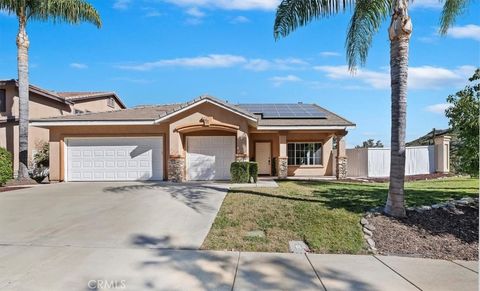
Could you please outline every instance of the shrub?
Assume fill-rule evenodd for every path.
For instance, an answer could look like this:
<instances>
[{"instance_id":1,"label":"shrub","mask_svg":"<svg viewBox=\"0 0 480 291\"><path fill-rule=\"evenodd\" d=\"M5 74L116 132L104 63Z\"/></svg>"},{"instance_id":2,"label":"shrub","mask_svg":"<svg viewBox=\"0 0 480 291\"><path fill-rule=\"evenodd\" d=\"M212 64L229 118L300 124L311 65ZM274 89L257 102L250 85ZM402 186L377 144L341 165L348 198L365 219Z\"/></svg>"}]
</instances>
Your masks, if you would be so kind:
<instances>
[{"instance_id":1,"label":"shrub","mask_svg":"<svg viewBox=\"0 0 480 291\"><path fill-rule=\"evenodd\" d=\"M46 142L41 145L39 150L38 151L34 156L33 160L36 167L49 167L49 143Z\"/></svg>"},{"instance_id":2,"label":"shrub","mask_svg":"<svg viewBox=\"0 0 480 291\"><path fill-rule=\"evenodd\" d=\"M12 158L12 156L10 152L9 152L4 148L0 148L0 186L4 185L8 180L12 179L13 175Z\"/></svg>"},{"instance_id":3,"label":"shrub","mask_svg":"<svg viewBox=\"0 0 480 291\"><path fill-rule=\"evenodd\" d=\"M231 177L231 181L234 183L248 183L249 181L250 174L249 173L249 162L233 162L231 165L230 169Z\"/></svg>"},{"instance_id":4,"label":"shrub","mask_svg":"<svg viewBox=\"0 0 480 291\"><path fill-rule=\"evenodd\" d=\"M249 182L253 177L253 182L256 183L257 183L258 177L258 163L256 162L250 162L249 165Z\"/></svg>"}]
</instances>

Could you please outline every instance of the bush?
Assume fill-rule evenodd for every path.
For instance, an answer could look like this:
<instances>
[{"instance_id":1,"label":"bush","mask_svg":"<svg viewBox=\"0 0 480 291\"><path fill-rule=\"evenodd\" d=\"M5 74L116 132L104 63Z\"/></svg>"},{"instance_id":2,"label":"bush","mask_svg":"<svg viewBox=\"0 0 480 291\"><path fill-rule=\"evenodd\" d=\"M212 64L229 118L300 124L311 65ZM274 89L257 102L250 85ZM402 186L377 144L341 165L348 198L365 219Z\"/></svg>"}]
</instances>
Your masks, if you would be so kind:
<instances>
[{"instance_id":1,"label":"bush","mask_svg":"<svg viewBox=\"0 0 480 291\"><path fill-rule=\"evenodd\" d=\"M253 182L256 183L257 183L258 177L258 163L256 162L250 162L249 165L249 182L251 178L253 178Z\"/></svg>"},{"instance_id":2,"label":"bush","mask_svg":"<svg viewBox=\"0 0 480 291\"><path fill-rule=\"evenodd\" d=\"M250 176L249 169L249 162L233 162L231 165L230 169L231 177L231 181L234 183L248 183L249 181Z\"/></svg>"},{"instance_id":3,"label":"bush","mask_svg":"<svg viewBox=\"0 0 480 291\"><path fill-rule=\"evenodd\" d=\"M4 185L7 181L13 178L13 177L12 156L10 152L9 152L4 148L0 148L0 186Z\"/></svg>"},{"instance_id":4,"label":"bush","mask_svg":"<svg viewBox=\"0 0 480 291\"><path fill-rule=\"evenodd\" d=\"M45 167L49 167L49 143L45 142L40 147L40 148L36 154L34 155L33 160L36 167L40 167L41 168Z\"/></svg>"}]
</instances>

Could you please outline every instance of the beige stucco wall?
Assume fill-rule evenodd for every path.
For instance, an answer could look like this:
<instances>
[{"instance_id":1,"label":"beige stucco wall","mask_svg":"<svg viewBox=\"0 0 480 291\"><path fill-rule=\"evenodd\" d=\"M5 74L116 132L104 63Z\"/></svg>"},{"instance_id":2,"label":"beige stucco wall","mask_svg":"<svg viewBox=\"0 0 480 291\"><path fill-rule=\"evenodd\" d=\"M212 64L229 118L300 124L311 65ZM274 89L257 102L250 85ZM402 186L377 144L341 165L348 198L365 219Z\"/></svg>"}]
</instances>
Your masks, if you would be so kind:
<instances>
[{"instance_id":1,"label":"beige stucco wall","mask_svg":"<svg viewBox=\"0 0 480 291\"><path fill-rule=\"evenodd\" d=\"M288 131L286 132L276 132L264 133L256 132L251 134L250 139L250 158L255 160L255 142L270 142L272 146L271 150L272 156L278 158L280 155L280 136L286 136L286 142L321 142L323 147L323 166L288 166L288 176L328 176L333 175L333 164L334 162L331 155L333 144L333 140L334 132L316 131L310 131L296 132Z\"/></svg>"},{"instance_id":2,"label":"beige stucco wall","mask_svg":"<svg viewBox=\"0 0 480 291\"><path fill-rule=\"evenodd\" d=\"M170 137L170 156L178 156L185 157L186 146L185 141L186 141L185 137L189 134L182 134L174 130L178 127L183 125L199 123L203 117L212 117L216 121L233 125L239 126L239 129L237 133L237 154L244 154L248 157L248 122L244 117L209 103L203 103L177 115L168 120ZM209 129L205 128L206 131L197 131L195 135L212 135ZM223 131L219 131L218 135L230 135L230 133Z\"/></svg>"},{"instance_id":3,"label":"beige stucco wall","mask_svg":"<svg viewBox=\"0 0 480 291\"><path fill-rule=\"evenodd\" d=\"M52 127L50 130L50 181L64 181L64 154L63 150L64 144L64 139L70 137L100 137L149 136L164 136L164 177L167 178L166 163L166 154L169 150L169 146L167 142L168 138L168 126L164 124L159 125L131 126L90 126Z\"/></svg>"},{"instance_id":4,"label":"beige stucco wall","mask_svg":"<svg viewBox=\"0 0 480 291\"><path fill-rule=\"evenodd\" d=\"M86 100L77 102L74 106L55 101L39 95L30 91L29 114L29 119L35 119L74 114L74 107L81 110L95 112L117 110L121 109L120 105L115 99L115 107L108 107L108 97L105 97L92 100ZM12 153L13 159L14 173L16 174L18 170L18 122L14 123L10 122L9 124L0 124L0 147L4 147ZM9 85L7 86L0 86L0 89L6 89L6 94L7 108L6 112L0 112L0 121L4 121L8 118L18 118L19 106L18 90L14 85ZM44 128L29 127L29 160L31 161L35 152L39 149L41 145L49 140L49 130Z\"/></svg>"},{"instance_id":5,"label":"beige stucco wall","mask_svg":"<svg viewBox=\"0 0 480 291\"><path fill-rule=\"evenodd\" d=\"M71 114L71 109L69 105L63 104L46 98L34 93L30 93L29 114L30 119L34 119ZM18 122L8 122L0 125L0 147L4 147L12 153L13 157L13 166L15 175L18 170L18 137ZM7 105L7 111L0 114L0 119L6 120L8 118L18 118L19 100L16 87L14 86L5 86L1 88L6 89ZM29 160L32 159L34 152L39 149L43 143L48 142L49 136L48 129L29 127Z\"/></svg>"},{"instance_id":6,"label":"beige stucco wall","mask_svg":"<svg viewBox=\"0 0 480 291\"><path fill-rule=\"evenodd\" d=\"M108 103L109 97L104 97L102 98L88 100L76 101L74 107L74 109L85 111L96 112L110 111L114 110L118 110L122 109L121 105L120 105L115 98L114 107L112 107L108 106Z\"/></svg>"}]
</instances>

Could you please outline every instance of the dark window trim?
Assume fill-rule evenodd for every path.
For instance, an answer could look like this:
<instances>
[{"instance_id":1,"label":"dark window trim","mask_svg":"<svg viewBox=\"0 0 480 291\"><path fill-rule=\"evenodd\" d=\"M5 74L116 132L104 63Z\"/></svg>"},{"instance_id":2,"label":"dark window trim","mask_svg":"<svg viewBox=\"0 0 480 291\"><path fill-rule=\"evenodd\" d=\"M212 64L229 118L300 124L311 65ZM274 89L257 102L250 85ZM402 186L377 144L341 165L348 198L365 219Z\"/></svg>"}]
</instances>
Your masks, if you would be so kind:
<instances>
[{"instance_id":1,"label":"dark window trim","mask_svg":"<svg viewBox=\"0 0 480 291\"><path fill-rule=\"evenodd\" d=\"M6 89L0 89L0 112L5 113L7 110L7 102Z\"/></svg>"}]
</instances>

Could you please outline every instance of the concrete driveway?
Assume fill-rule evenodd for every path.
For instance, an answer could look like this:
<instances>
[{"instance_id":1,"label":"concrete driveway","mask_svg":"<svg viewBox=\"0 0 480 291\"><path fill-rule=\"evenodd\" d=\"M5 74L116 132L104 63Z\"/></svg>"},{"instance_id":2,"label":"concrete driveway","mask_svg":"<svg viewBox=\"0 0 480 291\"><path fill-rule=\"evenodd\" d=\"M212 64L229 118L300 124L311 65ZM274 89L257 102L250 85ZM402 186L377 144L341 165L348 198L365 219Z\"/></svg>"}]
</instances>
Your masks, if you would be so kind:
<instances>
[{"instance_id":1,"label":"concrete driveway","mask_svg":"<svg viewBox=\"0 0 480 291\"><path fill-rule=\"evenodd\" d=\"M227 191L227 186L219 184L194 184L144 183L69 183L41 186L9 192L0 193L0 245L59 246L118 248L127 247L188 249L198 249L208 233Z\"/></svg>"}]
</instances>

